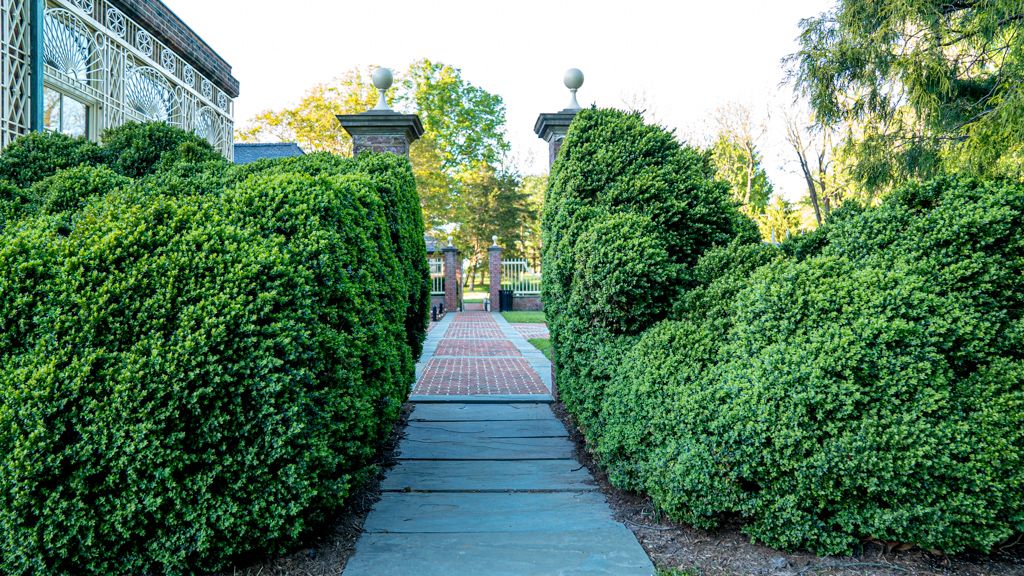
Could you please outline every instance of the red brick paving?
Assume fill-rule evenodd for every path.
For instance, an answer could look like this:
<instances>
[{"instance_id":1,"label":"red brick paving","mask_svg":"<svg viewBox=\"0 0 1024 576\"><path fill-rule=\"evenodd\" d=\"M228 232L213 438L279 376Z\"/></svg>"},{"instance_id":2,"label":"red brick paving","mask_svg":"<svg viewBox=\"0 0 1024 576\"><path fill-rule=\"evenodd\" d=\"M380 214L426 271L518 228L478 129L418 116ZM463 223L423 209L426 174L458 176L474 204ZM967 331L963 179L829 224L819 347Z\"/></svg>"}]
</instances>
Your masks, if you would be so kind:
<instances>
[{"instance_id":1,"label":"red brick paving","mask_svg":"<svg viewBox=\"0 0 1024 576\"><path fill-rule=\"evenodd\" d=\"M526 339L543 338L551 338L546 324L534 323L514 323L510 325L521 335Z\"/></svg>"},{"instance_id":2,"label":"red brick paving","mask_svg":"<svg viewBox=\"0 0 1024 576\"><path fill-rule=\"evenodd\" d=\"M464 312L456 315L453 322L462 324L465 323L487 323L496 327L497 326L490 313L478 312Z\"/></svg>"},{"instance_id":3,"label":"red brick paving","mask_svg":"<svg viewBox=\"0 0 1024 576\"><path fill-rule=\"evenodd\" d=\"M512 342L507 340L490 313L476 312L462 312L454 316L434 355L427 363L413 391L414 395L476 395L499 394L547 394L548 390Z\"/></svg>"},{"instance_id":4,"label":"red brick paving","mask_svg":"<svg viewBox=\"0 0 1024 576\"><path fill-rule=\"evenodd\" d=\"M460 357L491 356L508 356L521 357L522 355L512 342L505 340L474 340L442 339L435 354L436 357L443 357L447 356Z\"/></svg>"},{"instance_id":5,"label":"red brick paving","mask_svg":"<svg viewBox=\"0 0 1024 576\"><path fill-rule=\"evenodd\" d=\"M548 391L524 359L433 358L428 363L413 393L420 395L473 395L496 394L546 394Z\"/></svg>"},{"instance_id":6,"label":"red brick paving","mask_svg":"<svg viewBox=\"0 0 1024 576\"><path fill-rule=\"evenodd\" d=\"M448 339L452 338L457 339L503 339L504 335L496 325L490 326L480 323L453 323L449 326L444 338Z\"/></svg>"}]
</instances>

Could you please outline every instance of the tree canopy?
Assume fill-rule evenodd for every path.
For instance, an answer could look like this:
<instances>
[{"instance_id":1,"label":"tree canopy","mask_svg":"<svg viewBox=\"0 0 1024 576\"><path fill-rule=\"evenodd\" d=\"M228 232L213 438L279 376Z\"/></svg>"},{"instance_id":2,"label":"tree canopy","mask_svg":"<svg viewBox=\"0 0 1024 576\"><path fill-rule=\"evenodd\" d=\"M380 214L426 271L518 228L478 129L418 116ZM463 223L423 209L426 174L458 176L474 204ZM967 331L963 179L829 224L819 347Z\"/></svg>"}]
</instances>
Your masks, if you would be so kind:
<instances>
[{"instance_id":1,"label":"tree canopy","mask_svg":"<svg viewBox=\"0 0 1024 576\"><path fill-rule=\"evenodd\" d=\"M808 99L818 125L824 127L845 127L845 141L856 161L851 174L867 188L887 188L903 180L946 172L966 172L981 175L1024 176L1024 95L1020 92L1024 74L1024 5L1018 0L841 0L835 9L801 22L800 50L790 57L792 79L799 93Z\"/></svg>"}]
</instances>

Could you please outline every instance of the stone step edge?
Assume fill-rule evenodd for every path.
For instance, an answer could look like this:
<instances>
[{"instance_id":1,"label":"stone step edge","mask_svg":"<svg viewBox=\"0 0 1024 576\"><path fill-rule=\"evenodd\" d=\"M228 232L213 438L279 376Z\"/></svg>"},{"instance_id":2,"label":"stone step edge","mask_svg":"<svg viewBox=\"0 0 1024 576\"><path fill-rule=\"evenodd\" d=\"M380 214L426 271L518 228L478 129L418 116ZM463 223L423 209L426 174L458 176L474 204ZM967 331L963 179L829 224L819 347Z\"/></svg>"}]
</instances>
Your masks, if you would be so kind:
<instances>
[{"instance_id":1,"label":"stone step edge","mask_svg":"<svg viewBox=\"0 0 1024 576\"><path fill-rule=\"evenodd\" d=\"M445 403L474 404L553 404L555 399L549 394L517 394L513 395L411 395L407 402L426 404L441 404Z\"/></svg>"}]
</instances>

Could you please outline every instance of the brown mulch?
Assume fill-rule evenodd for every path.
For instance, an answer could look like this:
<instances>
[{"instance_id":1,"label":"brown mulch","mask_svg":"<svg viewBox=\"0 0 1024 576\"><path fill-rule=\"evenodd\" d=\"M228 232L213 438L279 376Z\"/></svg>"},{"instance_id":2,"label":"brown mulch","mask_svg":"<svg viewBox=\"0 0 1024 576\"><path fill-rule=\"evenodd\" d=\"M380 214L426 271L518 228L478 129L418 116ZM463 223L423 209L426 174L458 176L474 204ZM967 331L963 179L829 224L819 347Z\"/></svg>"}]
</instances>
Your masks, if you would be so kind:
<instances>
[{"instance_id":1,"label":"brown mulch","mask_svg":"<svg viewBox=\"0 0 1024 576\"><path fill-rule=\"evenodd\" d=\"M675 523L660 515L647 496L622 491L613 487L586 448L584 439L560 402L551 407L565 425L576 445L576 456L590 471L603 491L618 520L630 528L657 567L664 570L677 569L679 574L709 576L741 575L790 576L817 575L922 576L955 575L978 576L1024 576L1024 543L1020 539L987 555L969 554L950 556L933 554L919 549L899 550L877 543L864 543L860 552L854 557L822 557L802 552L788 553L750 542L749 537L741 533L739 522L723 526L716 530L703 530Z\"/></svg>"},{"instance_id":2,"label":"brown mulch","mask_svg":"<svg viewBox=\"0 0 1024 576\"><path fill-rule=\"evenodd\" d=\"M396 465L395 452L413 408L411 404L406 404L388 440L377 457L378 474L358 490L352 494L344 510L321 533L313 534L305 547L286 556L260 562L243 567L236 567L222 572L217 576L339 576L354 550L356 542L361 534L364 521L381 494L380 484L387 470Z\"/></svg>"}]
</instances>

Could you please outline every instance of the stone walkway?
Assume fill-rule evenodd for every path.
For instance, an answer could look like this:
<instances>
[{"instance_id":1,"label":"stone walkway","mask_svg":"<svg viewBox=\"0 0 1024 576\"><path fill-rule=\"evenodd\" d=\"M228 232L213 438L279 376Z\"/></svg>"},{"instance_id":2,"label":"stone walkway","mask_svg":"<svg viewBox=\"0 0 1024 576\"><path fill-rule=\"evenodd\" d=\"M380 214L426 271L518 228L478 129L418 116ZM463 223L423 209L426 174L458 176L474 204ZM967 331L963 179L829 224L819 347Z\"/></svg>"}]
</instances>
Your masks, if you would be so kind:
<instances>
[{"instance_id":1,"label":"stone walkway","mask_svg":"<svg viewBox=\"0 0 1024 576\"><path fill-rule=\"evenodd\" d=\"M367 518L362 535L344 572L346 576L523 575L653 575L653 566L631 532L613 519L611 511L588 471L574 458L574 445L550 408L550 363L499 315L486 313L448 314L428 336L413 395L414 409L399 448L398 465L387 474L382 486L384 494Z\"/></svg>"}]
</instances>

